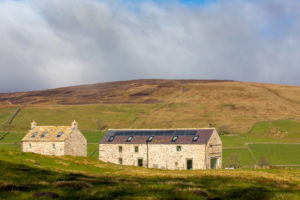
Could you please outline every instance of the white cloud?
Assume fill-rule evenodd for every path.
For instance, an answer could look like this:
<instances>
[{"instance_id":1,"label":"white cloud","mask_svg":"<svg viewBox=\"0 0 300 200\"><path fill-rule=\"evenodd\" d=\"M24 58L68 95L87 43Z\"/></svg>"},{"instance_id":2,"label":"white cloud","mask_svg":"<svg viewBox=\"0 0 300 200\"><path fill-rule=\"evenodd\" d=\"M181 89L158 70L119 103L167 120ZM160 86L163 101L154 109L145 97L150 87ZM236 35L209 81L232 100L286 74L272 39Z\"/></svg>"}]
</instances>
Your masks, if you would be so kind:
<instances>
[{"instance_id":1,"label":"white cloud","mask_svg":"<svg viewBox=\"0 0 300 200\"><path fill-rule=\"evenodd\" d=\"M88 83L141 78L212 79L230 79L246 81L266 82L290 84L300 84L299 76L300 72L300 33L300 4L298 0L285 0L255 1L233 0L219 1L204 7L190 7L169 1L159 5L150 1L131 2L125 5L124 1L108 0L73 1L69 0L34 0L30 1L0 1L0 92L38 89Z\"/></svg>"}]
</instances>

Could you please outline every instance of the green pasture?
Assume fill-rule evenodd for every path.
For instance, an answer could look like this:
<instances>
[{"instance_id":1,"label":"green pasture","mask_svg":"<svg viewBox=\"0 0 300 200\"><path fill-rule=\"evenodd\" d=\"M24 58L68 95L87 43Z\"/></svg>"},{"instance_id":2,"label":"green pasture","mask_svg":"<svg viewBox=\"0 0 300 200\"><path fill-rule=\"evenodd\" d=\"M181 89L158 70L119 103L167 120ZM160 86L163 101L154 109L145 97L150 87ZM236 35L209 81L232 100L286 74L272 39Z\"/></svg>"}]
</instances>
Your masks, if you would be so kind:
<instances>
[{"instance_id":1,"label":"green pasture","mask_svg":"<svg viewBox=\"0 0 300 200\"><path fill-rule=\"evenodd\" d=\"M249 134L246 134L246 139L248 139L250 143L251 142L254 138L257 142L260 138L261 142L270 141L274 142L278 141L285 142L300 142L300 122L292 120L277 120L275 121L259 122L255 123L251 130L250 130Z\"/></svg>"},{"instance_id":2,"label":"green pasture","mask_svg":"<svg viewBox=\"0 0 300 200\"><path fill-rule=\"evenodd\" d=\"M255 157L259 160L263 157L267 158L271 165L291 165L300 164L300 144L248 144L251 149Z\"/></svg>"},{"instance_id":3,"label":"green pasture","mask_svg":"<svg viewBox=\"0 0 300 200\"><path fill-rule=\"evenodd\" d=\"M28 106L23 108L16 117L13 122L9 129L15 131L26 131L30 128L30 123L34 120L41 125L66 125L71 124L72 121L75 120L79 122L79 127L81 130L90 131L100 130L104 129L108 127L113 128L130 128L131 124L141 116L147 114L153 110L161 106L160 104L123 104L96 104L92 105L81 105L63 106L59 105L43 106ZM2 108L0 111L0 122L8 119L10 115L14 113L15 109L7 108ZM5 128L0 126L0 130L1 129Z\"/></svg>"},{"instance_id":4,"label":"green pasture","mask_svg":"<svg viewBox=\"0 0 300 200\"><path fill-rule=\"evenodd\" d=\"M238 155L240 163L240 164L242 167L246 167L250 168L254 167L255 163L255 162L251 156L247 148L243 148L239 149L223 149L223 167L227 167L228 165L228 160L230 156L230 155L234 154Z\"/></svg>"}]
</instances>

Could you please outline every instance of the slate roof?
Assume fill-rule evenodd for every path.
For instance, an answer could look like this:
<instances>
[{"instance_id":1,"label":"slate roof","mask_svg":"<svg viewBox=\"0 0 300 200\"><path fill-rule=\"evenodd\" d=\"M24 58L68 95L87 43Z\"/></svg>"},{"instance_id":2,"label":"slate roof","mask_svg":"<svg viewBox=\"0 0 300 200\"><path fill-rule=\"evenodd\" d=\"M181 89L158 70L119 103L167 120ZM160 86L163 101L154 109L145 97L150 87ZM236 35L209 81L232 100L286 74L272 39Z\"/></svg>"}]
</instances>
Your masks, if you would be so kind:
<instances>
[{"instance_id":1,"label":"slate roof","mask_svg":"<svg viewBox=\"0 0 300 200\"><path fill-rule=\"evenodd\" d=\"M72 127L70 126L37 126L28 131L28 132L22 140L23 141L33 141L31 142L43 141L47 142L48 141L64 141L72 132ZM58 138L59 132L61 136L59 136ZM60 133L61 131L62 133L62 134ZM43 135L44 133L44 137Z\"/></svg>"},{"instance_id":2,"label":"slate roof","mask_svg":"<svg viewBox=\"0 0 300 200\"><path fill-rule=\"evenodd\" d=\"M100 144L146 144L146 142L150 136L154 136L152 141L147 143L152 144L207 144L212 134L215 129L211 128L209 129L131 129L133 130L125 129L109 129L104 136L100 142ZM173 136L178 136L177 141L172 141ZM126 140L132 135L132 140L129 142ZM198 135L198 139L195 141L193 141L193 138ZM113 136L113 139L110 143L109 138Z\"/></svg>"}]
</instances>

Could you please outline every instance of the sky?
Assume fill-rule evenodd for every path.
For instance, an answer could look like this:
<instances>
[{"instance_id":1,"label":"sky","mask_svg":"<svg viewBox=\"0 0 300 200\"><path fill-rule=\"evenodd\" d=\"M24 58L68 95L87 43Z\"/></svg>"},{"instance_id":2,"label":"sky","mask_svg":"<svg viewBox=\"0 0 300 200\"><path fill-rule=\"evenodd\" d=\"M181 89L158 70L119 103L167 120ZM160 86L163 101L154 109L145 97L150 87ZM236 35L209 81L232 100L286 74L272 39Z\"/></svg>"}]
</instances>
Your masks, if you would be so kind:
<instances>
[{"instance_id":1,"label":"sky","mask_svg":"<svg viewBox=\"0 0 300 200\"><path fill-rule=\"evenodd\" d=\"M16 1L0 0L0 93L9 92L34 90L112 81L152 78L159 79L220 79L281 84L300 85L300 0L294 0L153 0L20 0Z\"/></svg>"}]
</instances>

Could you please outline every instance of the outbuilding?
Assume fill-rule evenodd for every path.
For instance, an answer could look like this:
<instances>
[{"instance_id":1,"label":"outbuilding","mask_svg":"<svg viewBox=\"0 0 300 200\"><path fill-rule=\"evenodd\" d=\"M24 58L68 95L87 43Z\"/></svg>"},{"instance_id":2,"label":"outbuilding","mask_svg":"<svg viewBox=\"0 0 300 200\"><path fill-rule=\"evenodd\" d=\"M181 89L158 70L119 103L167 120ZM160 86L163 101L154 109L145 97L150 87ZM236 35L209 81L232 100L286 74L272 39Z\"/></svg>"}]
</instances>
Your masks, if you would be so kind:
<instances>
[{"instance_id":1,"label":"outbuilding","mask_svg":"<svg viewBox=\"0 0 300 200\"><path fill-rule=\"evenodd\" d=\"M33 121L31 124L31 128L22 140L22 152L31 152L46 155L51 155L60 156L64 155L81 156L87 156L87 140L83 135L78 128L78 123L75 121L73 121L71 126L38 126L36 122Z\"/></svg>"},{"instance_id":2,"label":"outbuilding","mask_svg":"<svg viewBox=\"0 0 300 200\"><path fill-rule=\"evenodd\" d=\"M140 166L151 168L156 168L176 170L193 169L215 169L222 168L222 142L215 128L199 128L197 129L109 129L99 144L99 160L118 164Z\"/></svg>"}]
</instances>

